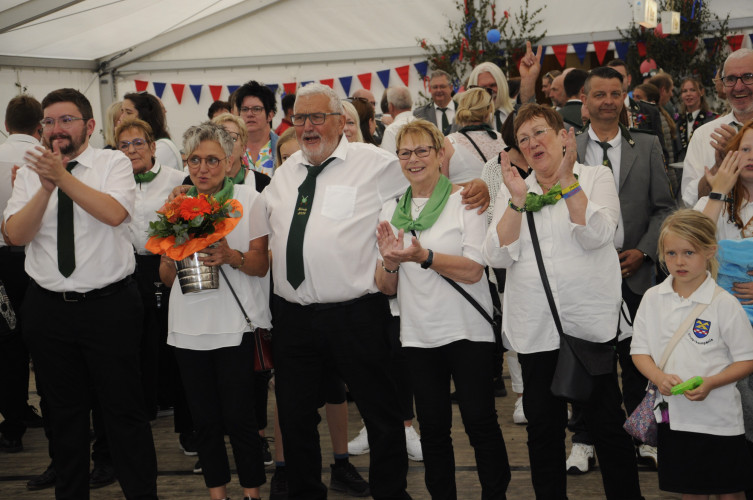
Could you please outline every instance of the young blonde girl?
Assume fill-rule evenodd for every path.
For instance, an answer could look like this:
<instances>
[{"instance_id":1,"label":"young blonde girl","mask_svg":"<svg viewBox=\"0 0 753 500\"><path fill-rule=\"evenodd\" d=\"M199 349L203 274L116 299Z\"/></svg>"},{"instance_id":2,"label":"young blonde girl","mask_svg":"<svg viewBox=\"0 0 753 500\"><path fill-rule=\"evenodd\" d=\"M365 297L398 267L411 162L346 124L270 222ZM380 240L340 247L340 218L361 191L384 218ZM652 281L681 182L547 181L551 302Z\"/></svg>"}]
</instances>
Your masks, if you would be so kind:
<instances>
[{"instance_id":1,"label":"young blonde girl","mask_svg":"<svg viewBox=\"0 0 753 500\"><path fill-rule=\"evenodd\" d=\"M682 499L706 499L713 494L724 500L745 499L743 491L753 484L753 462L745 443L740 395L733 383L753 372L753 329L738 300L723 290L716 296L716 224L702 213L691 210L679 210L667 218L661 228L659 240L659 259L671 275L668 279L646 292L635 318L631 353L636 367L658 387L662 399L668 404L669 422L659 424L658 447L659 488L663 490L682 493ZM661 371L657 366L665 348L677 329L699 304L708 304L683 335ZM671 395L672 387L695 376L703 377L702 385L681 395Z\"/></svg>"}]
</instances>

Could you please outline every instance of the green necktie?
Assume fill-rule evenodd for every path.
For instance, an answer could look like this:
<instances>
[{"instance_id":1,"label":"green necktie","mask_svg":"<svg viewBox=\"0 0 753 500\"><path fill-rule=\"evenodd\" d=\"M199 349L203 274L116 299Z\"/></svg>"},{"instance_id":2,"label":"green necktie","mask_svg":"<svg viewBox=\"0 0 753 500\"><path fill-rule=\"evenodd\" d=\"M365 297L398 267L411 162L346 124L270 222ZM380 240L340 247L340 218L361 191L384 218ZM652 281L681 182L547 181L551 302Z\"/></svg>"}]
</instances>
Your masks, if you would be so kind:
<instances>
[{"instance_id":1,"label":"green necktie","mask_svg":"<svg viewBox=\"0 0 753 500\"><path fill-rule=\"evenodd\" d=\"M75 256L74 231L73 210L73 200L64 192L58 188L58 208L57 231L58 268L62 275L66 278L70 276L76 267ZM76 160L68 163L66 168L69 173L78 163Z\"/></svg>"},{"instance_id":2,"label":"green necktie","mask_svg":"<svg viewBox=\"0 0 753 500\"><path fill-rule=\"evenodd\" d=\"M449 134L450 132L450 126L448 118L446 112L447 114L447 107L443 108L437 108L442 114L442 131L445 136Z\"/></svg>"},{"instance_id":3,"label":"green necktie","mask_svg":"<svg viewBox=\"0 0 753 500\"><path fill-rule=\"evenodd\" d=\"M612 165L607 153L607 151L613 146L608 142L604 141L604 142L599 141L595 141L603 150L603 158L602 165L607 166L611 171Z\"/></svg>"},{"instance_id":4,"label":"green necktie","mask_svg":"<svg viewBox=\"0 0 753 500\"><path fill-rule=\"evenodd\" d=\"M298 196L288 236L286 252L286 259L287 279L294 289L298 288L305 278L303 255L303 244L306 227L313 204L316 185L316 178L328 164L336 158L332 157L318 166L305 166L308 170L306 177L298 189Z\"/></svg>"}]
</instances>

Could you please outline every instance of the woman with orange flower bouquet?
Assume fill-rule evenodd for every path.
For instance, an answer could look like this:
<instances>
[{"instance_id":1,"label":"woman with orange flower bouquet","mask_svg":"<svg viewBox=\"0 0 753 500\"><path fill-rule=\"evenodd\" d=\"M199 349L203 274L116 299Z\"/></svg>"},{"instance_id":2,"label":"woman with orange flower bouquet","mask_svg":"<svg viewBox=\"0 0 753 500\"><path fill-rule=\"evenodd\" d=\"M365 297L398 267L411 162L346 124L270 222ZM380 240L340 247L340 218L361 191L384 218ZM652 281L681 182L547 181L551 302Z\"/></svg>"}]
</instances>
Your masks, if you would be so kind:
<instances>
[{"instance_id":1,"label":"woman with orange flower bouquet","mask_svg":"<svg viewBox=\"0 0 753 500\"><path fill-rule=\"evenodd\" d=\"M232 294L229 282L255 328L270 328L268 257L267 233L261 204L257 202L258 194L252 187L234 184L227 176L233 145L232 137L220 126L208 122L188 129L183 137L190 177L195 187L168 203L160 211L160 220L150 224L150 234L163 235L170 225L174 235L166 238L153 237L150 241L152 252L164 253L160 267L161 280L170 287L177 276L174 258L199 251L206 253L200 260L206 266L220 266L223 273L218 289L184 293L179 285L172 287L169 307L168 344L174 346L196 432L196 443L206 485L213 500L226 499L230 472L223 434L229 435L244 498L259 498L259 488L265 481L261 438L258 433L254 409L253 335Z\"/></svg>"}]
</instances>

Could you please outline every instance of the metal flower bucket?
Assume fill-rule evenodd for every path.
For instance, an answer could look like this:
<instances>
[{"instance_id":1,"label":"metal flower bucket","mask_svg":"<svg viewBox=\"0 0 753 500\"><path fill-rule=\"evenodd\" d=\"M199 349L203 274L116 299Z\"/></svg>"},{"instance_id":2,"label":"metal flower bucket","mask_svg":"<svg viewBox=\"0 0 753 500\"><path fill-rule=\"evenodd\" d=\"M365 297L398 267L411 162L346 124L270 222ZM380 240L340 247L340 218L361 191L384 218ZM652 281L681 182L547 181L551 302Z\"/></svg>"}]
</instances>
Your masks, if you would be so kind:
<instances>
[{"instance_id":1,"label":"metal flower bucket","mask_svg":"<svg viewBox=\"0 0 753 500\"><path fill-rule=\"evenodd\" d=\"M204 290L217 289L219 286L219 266L205 266L199 261L199 257L209 255L203 252L196 252L182 260L176 261L177 275L183 294L198 292Z\"/></svg>"}]
</instances>

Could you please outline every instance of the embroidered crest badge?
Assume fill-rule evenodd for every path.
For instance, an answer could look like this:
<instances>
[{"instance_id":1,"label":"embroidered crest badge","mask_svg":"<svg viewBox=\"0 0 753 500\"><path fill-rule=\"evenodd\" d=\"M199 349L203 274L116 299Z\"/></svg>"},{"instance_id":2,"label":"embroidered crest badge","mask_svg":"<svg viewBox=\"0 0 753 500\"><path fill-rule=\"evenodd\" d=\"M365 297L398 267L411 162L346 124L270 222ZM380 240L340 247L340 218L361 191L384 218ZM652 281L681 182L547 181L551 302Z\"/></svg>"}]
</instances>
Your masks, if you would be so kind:
<instances>
[{"instance_id":1,"label":"embroidered crest badge","mask_svg":"<svg viewBox=\"0 0 753 500\"><path fill-rule=\"evenodd\" d=\"M693 332L696 337L700 339L705 338L709 334L710 328L710 321L703 320L698 317L695 321L693 328Z\"/></svg>"}]
</instances>

